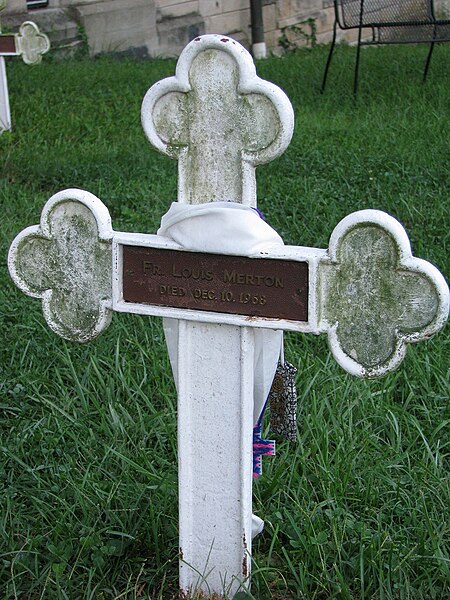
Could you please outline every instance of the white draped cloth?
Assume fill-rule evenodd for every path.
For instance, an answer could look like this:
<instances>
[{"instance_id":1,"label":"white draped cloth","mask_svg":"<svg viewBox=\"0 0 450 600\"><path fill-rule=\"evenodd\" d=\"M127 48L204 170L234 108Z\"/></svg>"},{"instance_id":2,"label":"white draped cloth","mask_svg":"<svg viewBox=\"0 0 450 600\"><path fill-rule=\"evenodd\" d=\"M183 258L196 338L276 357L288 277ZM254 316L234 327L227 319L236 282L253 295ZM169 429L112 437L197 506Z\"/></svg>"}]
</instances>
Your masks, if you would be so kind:
<instances>
[{"instance_id":1,"label":"white draped cloth","mask_svg":"<svg viewBox=\"0 0 450 600\"><path fill-rule=\"evenodd\" d=\"M214 202L197 205L191 205L174 202L168 211L162 218L158 234L174 241L187 250L212 253L250 256L262 251L266 251L283 244L282 237L263 220L255 209L234 202ZM283 343L282 331L254 328L254 403L253 418L255 426L263 409L271 386ZM175 382L178 378L177 348L178 344L178 319L163 318L163 325Z\"/></svg>"}]
</instances>

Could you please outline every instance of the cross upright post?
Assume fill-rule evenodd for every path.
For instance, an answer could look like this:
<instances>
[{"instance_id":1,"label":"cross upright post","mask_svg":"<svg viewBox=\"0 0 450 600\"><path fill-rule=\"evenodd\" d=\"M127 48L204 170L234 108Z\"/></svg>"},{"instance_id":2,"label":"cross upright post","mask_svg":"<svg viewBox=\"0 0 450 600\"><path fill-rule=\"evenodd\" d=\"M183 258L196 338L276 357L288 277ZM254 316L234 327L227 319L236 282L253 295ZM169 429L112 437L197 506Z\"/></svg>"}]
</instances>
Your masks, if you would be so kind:
<instances>
[{"instance_id":1,"label":"cross upright post","mask_svg":"<svg viewBox=\"0 0 450 600\"><path fill-rule=\"evenodd\" d=\"M273 356L266 357L267 347L279 348L281 330L328 335L330 348L338 363L353 376L370 377L382 375L397 367L405 355L407 343L428 339L444 325L449 311L449 291L443 276L428 262L413 257L406 232L394 218L377 210L361 210L343 219L332 232L328 250L284 245L281 239L253 210L256 206L255 166L276 158L288 145L293 131L293 113L289 100L279 88L258 78L250 55L237 42L224 36L208 35L193 40L180 55L175 76L156 83L147 93L142 104L142 122L150 143L179 164L178 198L163 218L157 235L115 232L105 204L88 192L71 188L55 194L45 205L39 225L28 227L13 240L7 261L13 281L24 293L42 300L44 316L49 326L63 338L85 342L99 335L109 325L113 311L164 317L166 336L178 394L178 423L180 588L182 596L229 598L250 585L252 522L252 438L257 394L261 395L260 375L272 369Z\"/></svg>"},{"instance_id":2,"label":"cross upright post","mask_svg":"<svg viewBox=\"0 0 450 600\"><path fill-rule=\"evenodd\" d=\"M247 327L180 320L178 324L177 365L180 540L180 587L187 592L196 588L229 594L237 590L250 575L252 499L252 458L254 347L253 330ZM289 100L280 89L258 78L251 57L234 40L221 36L206 36L195 40L187 47L178 61L176 76L165 80L151 88L144 99L142 110L143 127L153 145L179 162L178 202L190 205L230 201L256 207L255 165L274 159L285 150L292 136L293 112Z\"/></svg>"},{"instance_id":3,"label":"cross upright post","mask_svg":"<svg viewBox=\"0 0 450 600\"><path fill-rule=\"evenodd\" d=\"M11 117L10 110L9 97L7 83L5 60L4 60L3 56L0 56L0 132L11 129Z\"/></svg>"}]
</instances>

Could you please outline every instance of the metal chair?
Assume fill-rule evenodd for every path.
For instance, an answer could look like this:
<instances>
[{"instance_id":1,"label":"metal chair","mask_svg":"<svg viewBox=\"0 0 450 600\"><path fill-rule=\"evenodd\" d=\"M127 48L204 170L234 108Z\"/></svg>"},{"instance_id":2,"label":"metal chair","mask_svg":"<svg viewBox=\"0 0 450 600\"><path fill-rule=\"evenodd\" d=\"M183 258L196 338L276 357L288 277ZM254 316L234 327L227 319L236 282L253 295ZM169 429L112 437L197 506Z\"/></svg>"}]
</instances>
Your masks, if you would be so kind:
<instances>
[{"instance_id":1,"label":"metal chair","mask_svg":"<svg viewBox=\"0 0 450 600\"><path fill-rule=\"evenodd\" d=\"M333 36L324 73L321 90L324 93L328 73L336 41L337 26L343 30L358 29L358 34L353 91L356 97L358 86L358 77L361 46L368 45L419 43L429 43L430 47L424 68L423 81L426 80L435 42L450 42L450 16L448 3L443 3L442 10L445 14L437 19L433 0L334 0L335 19L333 30Z\"/></svg>"}]
</instances>

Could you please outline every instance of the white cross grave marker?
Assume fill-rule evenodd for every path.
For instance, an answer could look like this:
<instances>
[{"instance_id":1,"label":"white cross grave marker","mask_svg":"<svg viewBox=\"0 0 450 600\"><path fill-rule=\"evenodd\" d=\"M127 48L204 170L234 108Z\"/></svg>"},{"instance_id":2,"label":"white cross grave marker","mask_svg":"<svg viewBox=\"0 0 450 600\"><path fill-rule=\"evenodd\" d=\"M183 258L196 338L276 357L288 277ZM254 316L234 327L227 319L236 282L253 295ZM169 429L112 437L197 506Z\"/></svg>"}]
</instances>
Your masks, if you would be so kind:
<instances>
[{"instance_id":1,"label":"white cross grave marker","mask_svg":"<svg viewBox=\"0 0 450 600\"><path fill-rule=\"evenodd\" d=\"M0 132L11 129L11 118L4 56L22 56L23 61L27 64L33 65L41 62L42 57L50 48L50 43L48 37L39 31L39 29L35 23L27 21L20 26L19 33L15 34L0 34ZM0 12L6 5L6 0L0 0Z\"/></svg>"},{"instance_id":2,"label":"white cross grave marker","mask_svg":"<svg viewBox=\"0 0 450 600\"><path fill-rule=\"evenodd\" d=\"M328 335L332 354L350 374L367 377L381 375L398 366L404 355L407 343L427 339L444 325L449 311L449 292L444 278L432 264L413 257L406 232L393 217L376 210L361 210L343 219L332 233L328 250L274 244L269 248L245 243L254 233L246 224L257 214L246 206L256 206L255 166L279 156L289 143L294 123L289 99L277 87L258 78L250 55L236 42L223 36L207 35L192 41L180 55L175 76L157 83L147 92L142 109L143 126L151 142L160 150L179 161L178 201L164 218L159 235L114 232L107 208L91 193L75 189L58 192L44 205L40 225L27 228L15 238L9 253L9 270L14 281L25 294L42 299L44 316L49 326L63 338L85 342L97 336L109 325L112 311L163 316L176 329L175 372L178 394L179 505L180 532L180 589L185 598L192 593L230 597L250 584L253 401L255 333L276 329ZM183 223L179 216L186 210L192 216L194 245L188 248L162 234ZM231 223L245 240L241 246L220 252L234 234ZM216 214L224 233L206 244L208 224L217 224Z\"/></svg>"}]
</instances>

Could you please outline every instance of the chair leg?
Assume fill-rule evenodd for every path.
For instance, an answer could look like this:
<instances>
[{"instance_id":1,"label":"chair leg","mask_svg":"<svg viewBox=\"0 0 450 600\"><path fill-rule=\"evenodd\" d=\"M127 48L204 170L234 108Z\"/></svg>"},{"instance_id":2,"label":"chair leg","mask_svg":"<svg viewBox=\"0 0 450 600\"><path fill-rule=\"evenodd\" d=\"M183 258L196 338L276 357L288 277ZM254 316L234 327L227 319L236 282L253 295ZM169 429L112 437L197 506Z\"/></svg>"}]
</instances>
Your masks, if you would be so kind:
<instances>
[{"instance_id":1,"label":"chair leg","mask_svg":"<svg viewBox=\"0 0 450 600\"><path fill-rule=\"evenodd\" d=\"M358 81L359 69L360 57L361 45L362 29L363 28L359 27L358 34L358 38L356 58L355 65L354 79L353 94L356 99L358 88Z\"/></svg>"},{"instance_id":2,"label":"chair leg","mask_svg":"<svg viewBox=\"0 0 450 600\"><path fill-rule=\"evenodd\" d=\"M430 46L425 65L423 75L423 83L425 83L427 76L431 59L432 56L435 43L433 40L430 44Z\"/></svg>"},{"instance_id":3,"label":"chair leg","mask_svg":"<svg viewBox=\"0 0 450 600\"><path fill-rule=\"evenodd\" d=\"M335 19L333 30L333 36L328 56L324 72L321 89L320 91L322 94L324 93L327 79L329 67L331 62L334 49L336 40L337 21Z\"/></svg>"}]
</instances>

